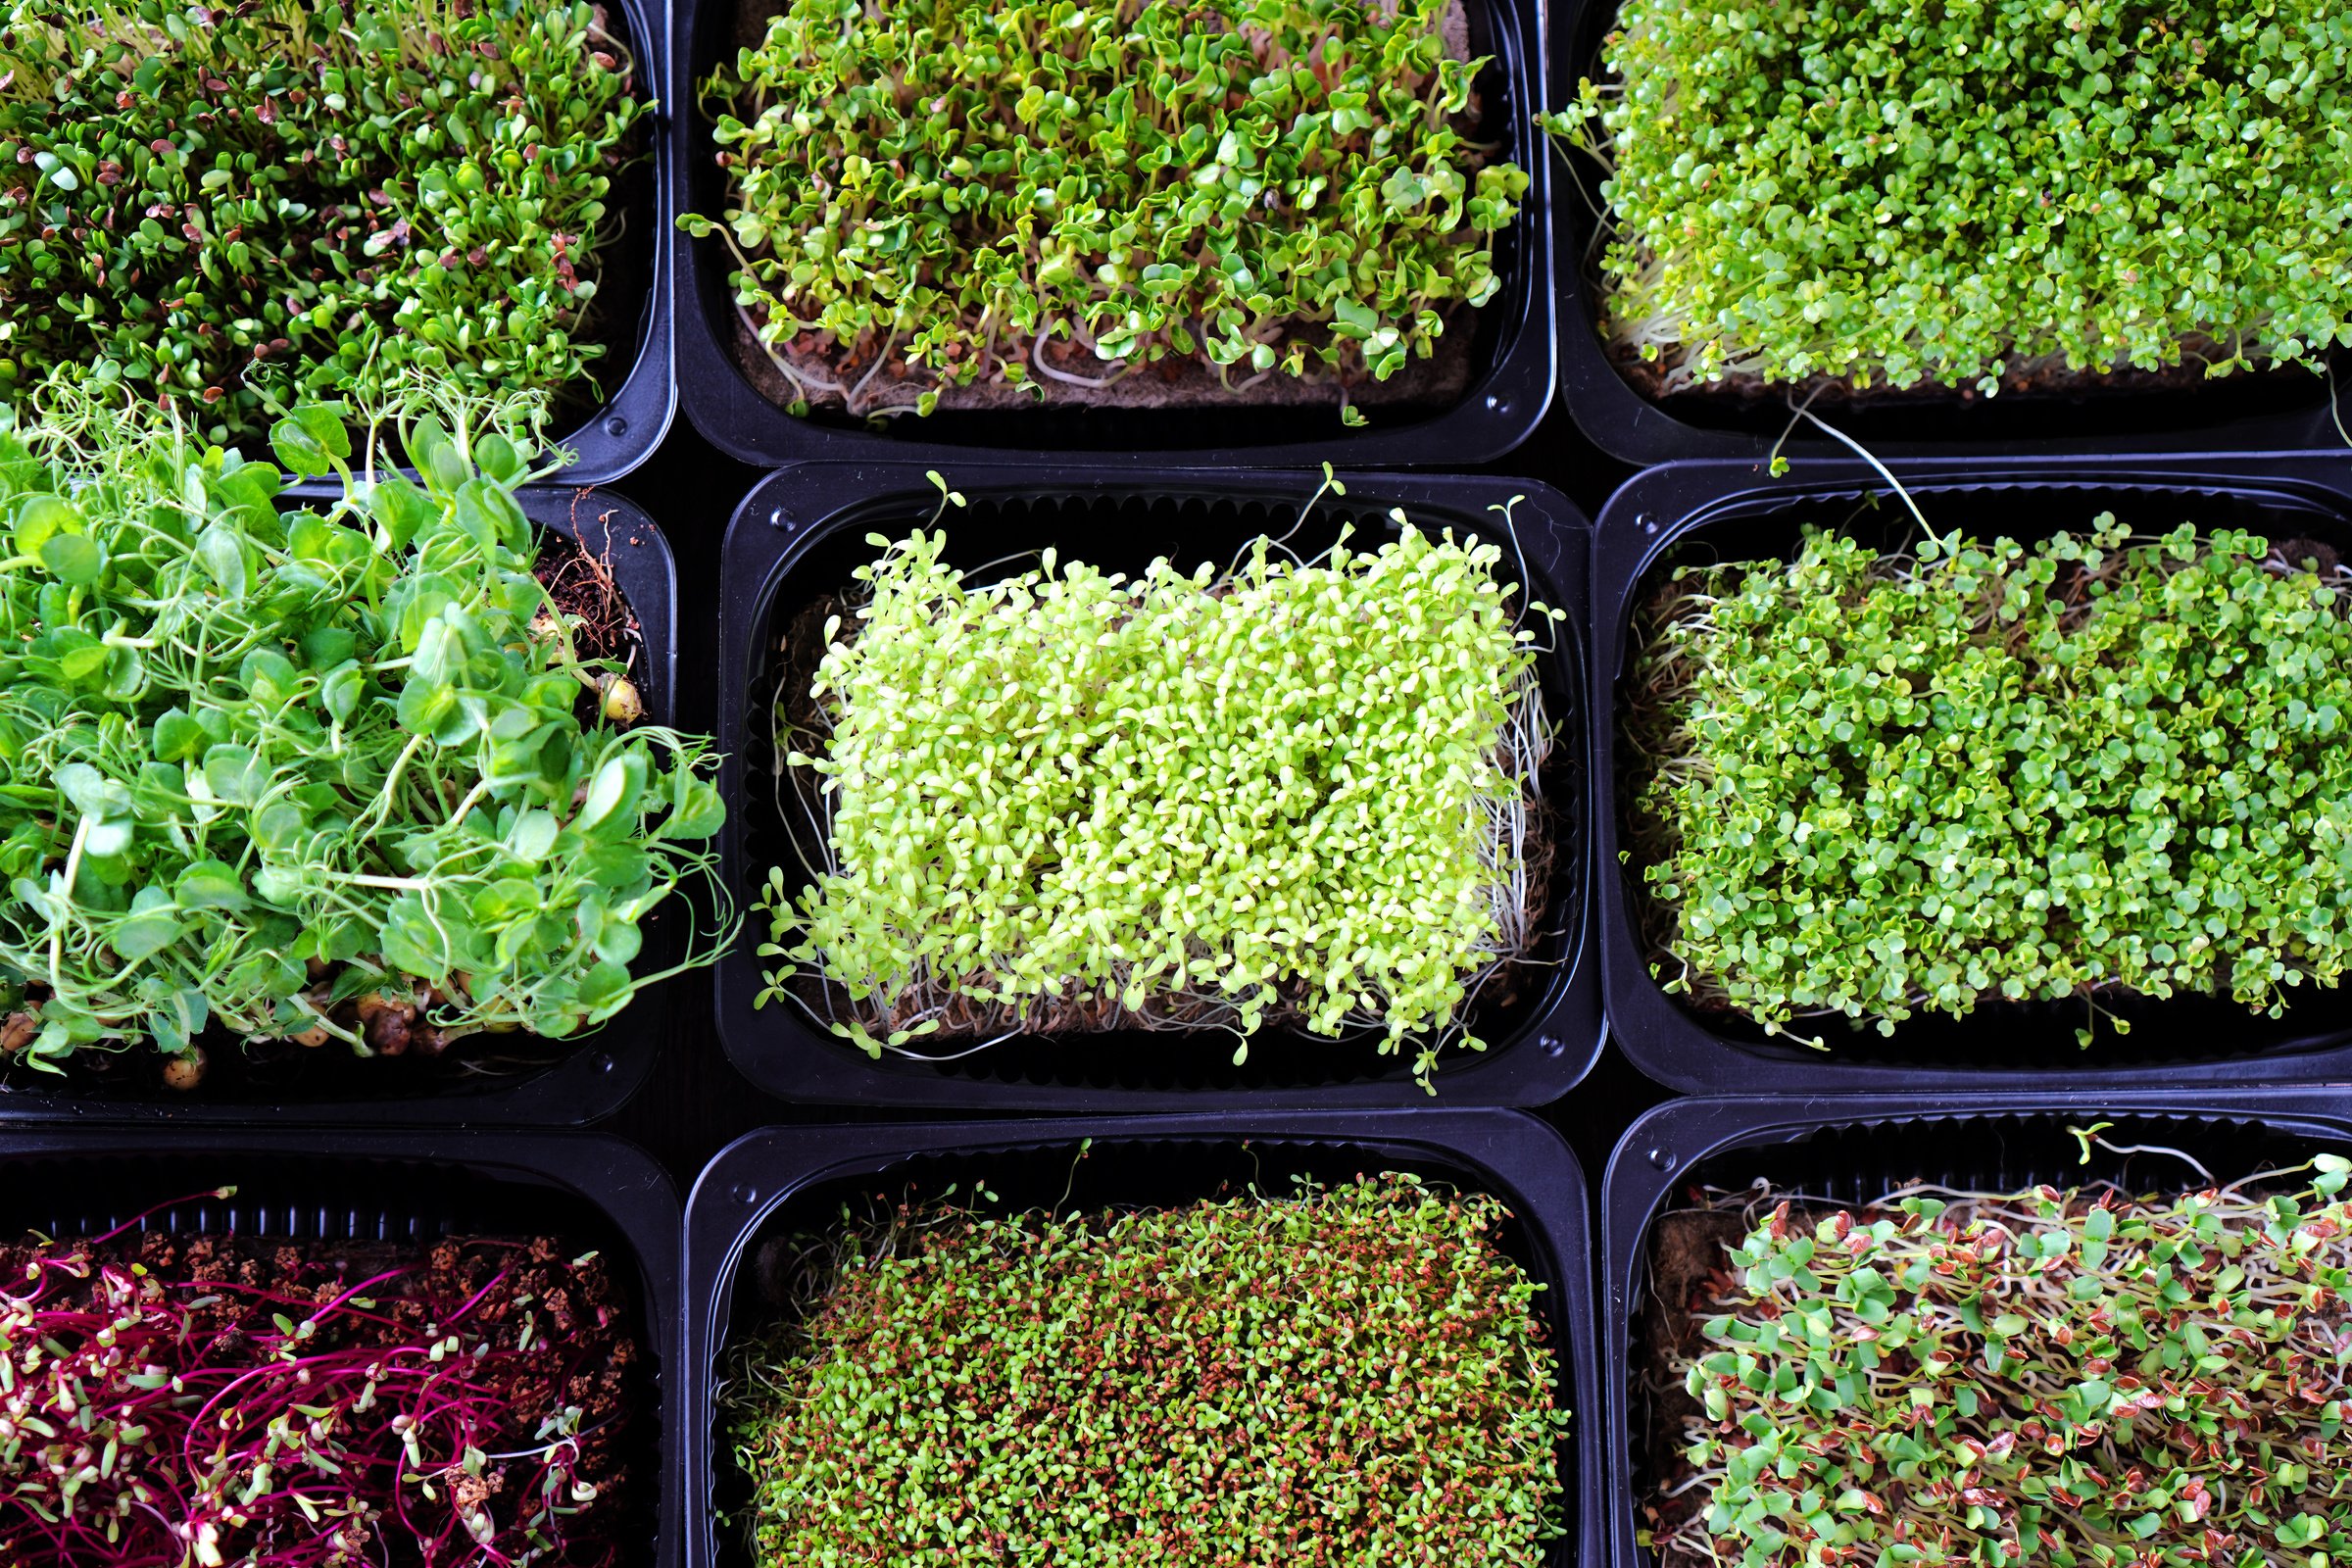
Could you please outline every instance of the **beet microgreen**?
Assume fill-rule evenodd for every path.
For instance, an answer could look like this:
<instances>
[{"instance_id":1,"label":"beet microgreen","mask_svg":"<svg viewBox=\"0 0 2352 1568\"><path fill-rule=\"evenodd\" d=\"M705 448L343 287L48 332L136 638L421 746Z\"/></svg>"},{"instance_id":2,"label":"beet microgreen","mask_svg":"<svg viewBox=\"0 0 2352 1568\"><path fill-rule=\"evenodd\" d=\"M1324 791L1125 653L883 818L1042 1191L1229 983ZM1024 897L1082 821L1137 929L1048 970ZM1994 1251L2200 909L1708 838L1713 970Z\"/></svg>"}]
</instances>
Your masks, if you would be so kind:
<instances>
[{"instance_id":1,"label":"beet microgreen","mask_svg":"<svg viewBox=\"0 0 2352 1568\"><path fill-rule=\"evenodd\" d=\"M635 1353L611 1270L593 1253L567 1262L552 1242L445 1242L428 1250L359 1247L367 1266L347 1267L324 1250L149 1236L136 1246L61 1242L0 1250L0 1561L26 1566L338 1568L397 1559L441 1568L618 1562L609 1525Z\"/></svg>"},{"instance_id":2,"label":"beet microgreen","mask_svg":"<svg viewBox=\"0 0 2352 1568\"><path fill-rule=\"evenodd\" d=\"M2157 1564L2267 1564L2321 1568L2352 1549L2343 1380L2344 1283L2352 1274L2352 1205L2341 1196L2352 1161L2325 1153L2306 1166L2175 1196L2140 1197L2110 1187L1989 1195L1915 1189L1855 1214L1738 1194L1767 1213L1691 1304L1704 1348L1678 1367L1692 1401L1688 1482L1708 1489L1696 1512L1670 1495L1655 1503L1669 1559L1768 1568L1878 1563L1936 1568L2141 1568Z\"/></svg>"},{"instance_id":3,"label":"beet microgreen","mask_svg":"<svg viewBox=\"0 0 2352 1568\"><path fill-rule=\"evenodd\" d=\"M1270 1019L1326 1035L1374 1030L1384 1054L1418 1045L1415 1073L1425 1082L1483 981L1529 949L1544 897L1537 779L1550 741L1531 640L1497 566L1498 544L1424 535L1396 513L1397 540L1367 552L1342 542L1311 563L1261 536L1231 564L1182 571L1163 558L1134 580L1045 553L1041 566L977 586L943 561L944 535L918 530L856 572L862 597L827 625L815 678L779 706L779 755L810 780L801 805L822 823L824 865L797 896L777 869L761 898L772 923L763 956L783 958L760 1001L787 999L802 965L822 979L833 1031L877 1054L919 1038L1129 1028L1225 1029L1247 1038Z\"/></svg>"},{"instance_id":4,"label":"beet microgreen","mask_svg":"<svg viewBox=\"0 0 2352 1568\"><path fill-rule=\"evenodd\" d=\"M689 233L720 236L736 257L735 303L801 402L866 415L922 412L973 384L1034 389L1101 386L1162 365L1207 362L1236 392L1270 374L1313 378L1334 388L1390 377L1498 288L1489 237L1511 222L1527 177L1463 135L1479 64L1448 56L1443 25L1449 0L1404 0L1391 10L1321 0L1145 0L1087 9L1070 0L935 0L931 5L872 8L848 0L791 0L756 46L703 84L730 186L724 221L685 215Z\"/></svg>"},{"instance_id":5,"label":"beet microgreen","mask_svg":"<svg viewBox=\"0 0 2352 1568\"><path fill-rule=\"evenodd\" d=\"M723 819L704 742L663 730L581 722L609 666L584 663L532 570L538 540L513 495L528 469L510 441L421 415L405 431L418 479L353 477L341 408L310 404L274 428L276 452L297 473L343 475L339 500L280 510L278 469L138 421L68 437L37 429L0 437L0 1000L11 1008L9 1045L48 1069L80 1051L148 1039L187 1063L208 1021L250 1039L340 1040L362 1054L437 1050L475 1031L518 1028L558 1038L612 1016L652 976L631 976L645 916L713 862L700 846Z\"/></svg>"},{"instance_id":6,"label":"beet microgreen","mask_svg":"<svg viewBox=\"0 0 2352 1568\"><path fill-rule=\"evenodd\" d=\"M387 0L354 6L275 0L220 9L144 0L99 5L35 0L11 9L0 41L0 400L34 394L54 374L90 375L182 407L214 440L255 436L303 392L338 392L371 404L410 368L462 390L562 389L581 380L603 350L592 338L595 255L616 230L607 200L623 144L645 112L628 55L586 2L534 7L515 0Z\"/></svg>"},{"instance_id":7,"label":"beet microgreen","mask_svg":"<svg viewBox=\"0 0 2352 1568\"><path fill-rule=\"evenodd\" d=\"M1840 533L1812 532L1793 560L1680 569L1657 597L1632 677L1632 738L1643 771L1632 820L1668 988L1786 1030L1799 1017L1841 1013L1888 1031L1916 1008L1964 1015L1982 1001L2217 992L2276 1015L2298 985L2335 986L2352 956L2352 867L2338 846L2352 826L2352 754L2342 742L2352 707L2352 635L2345 571L2320 547L2225 530L2132 541L2104 517L2087 533L2026 546L1929 536L1914 553L1883 555Z\"/></svg>"},{"instance_id":8,"label":"beet microgreen","mask_svg":"<svg viewBox=\"0 0 2352 1568\"><path fill-rule=\"evenodd\" d=\"M834 1275L801 1317L739 1348L722 1407L752 1493L746 1524L759 1562L1164 1562L1444 1563L1456 1568L1533 1568L1559 1530L1558 1454L1569 1414L1556 1404L1556 1354L1535 1303L1542 1290L1494 1241L1505 1212L1492 1197L1450 1194L1392 1174L1299 1195L1086 1217L908 1210L885 1237L846 1238Z\"/></svg>"},{"instance_id":9,"label":"beet microgreen","mask_svg":"<svg viewBox=\"0 0 2352 1568\"><path fill-rule=\"evenodd\" d=\"M1778 10L1628 0L1601 53L1609 80L1583 82L1577 103L1547 123L1603 162L1614 233L1604 257L1608 336L1661 368L1668 390L1737 375L1789 383L1825 376L1868 388L1927 381L1994 389L2051 372L2201 365L2206 373L2314 358L2352 338L2352 234L2343 213L2341 168L2352 109L2339 8L2326 0L2295 0L2256 10L2205 0L2163 7L2000 1L1925 11L1906 0Z\"/></svg>"}]
</instances>

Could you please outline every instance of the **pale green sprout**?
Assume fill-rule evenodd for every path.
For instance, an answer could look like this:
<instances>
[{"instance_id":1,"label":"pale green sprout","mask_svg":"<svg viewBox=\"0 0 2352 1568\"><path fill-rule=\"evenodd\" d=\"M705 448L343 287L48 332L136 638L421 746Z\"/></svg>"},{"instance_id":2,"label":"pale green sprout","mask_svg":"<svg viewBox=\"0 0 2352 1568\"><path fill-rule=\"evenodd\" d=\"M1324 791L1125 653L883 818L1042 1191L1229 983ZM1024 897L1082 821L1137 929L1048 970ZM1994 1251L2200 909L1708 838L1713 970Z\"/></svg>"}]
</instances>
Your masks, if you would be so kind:
<instances>
[{"instance_id":1,"label":"pale green sprout","mask_svg":"<svg viewBox=\"0 0 2352 1568\"><path fill-rule=\"evenodd\" d=\"M1222 572L1206 562L1188 573L1161 558L1134 579L1044 552L1036 566L980 586L945 561L945 535L917 529L855 573L863 601L832 622L809 692L822 717L798 734L780 714L778 752L823 847L801 893L776 869L760 900L771 918L767 1001L790 999L804 969L822 981L821 1022L872 1054L935 1034L990 1045L1014 1034L1137 1029L1222 1030L1248 1040L1270 1023L1334 1037L1375 1033L1383 1055L1415 1047L1414 1075L1425 1085L1446 1044L1483 1049L1465 1022L1481 987L1535 945L1549 850L1537 785L1551 741L1532 633L1497 573L1499 544L1416 530L1398 511L1395 542L1298 560L1281 538L1258 537Z\"/></svg>"}]
</instances>

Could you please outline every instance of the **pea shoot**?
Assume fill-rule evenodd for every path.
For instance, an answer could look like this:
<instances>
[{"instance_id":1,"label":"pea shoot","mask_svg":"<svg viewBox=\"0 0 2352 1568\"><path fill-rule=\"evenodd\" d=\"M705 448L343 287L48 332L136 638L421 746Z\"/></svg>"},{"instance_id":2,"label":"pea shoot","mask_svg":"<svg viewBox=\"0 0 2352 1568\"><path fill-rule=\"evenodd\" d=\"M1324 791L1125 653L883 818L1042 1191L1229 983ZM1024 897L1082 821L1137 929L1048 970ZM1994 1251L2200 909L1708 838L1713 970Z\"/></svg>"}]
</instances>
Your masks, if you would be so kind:
<instances>
[{"instance_id":1,"label":"pea shoot","mask_svg":"<svg viewBox=\"0 0 2352 1568\"><path fill-rule=\"evenodd\" d=\"M343 406L308 403L272 428L273 451L293 473L341 482L331 503L284 501L279 470L150 418L122 417L66 433L35 426L0 432L0 1057L56 1073L78 1054L151 1043L171 1056L173 1083L194 1082L206 1030L377 1054L434 1053L478 1032L515 1029L560 1039L611 1018L659 974L634 972L645 917L714 867L706 842L723 820L707 742L661 728L582 721L614 666L578 658L569 625L532 574L539 542L514 495L530 467L506 436L415 408L402 420L416 479L353 474ZM723 930L682 961L708 963Z\"/></svg>"},{"instance_id":2,"label":"pea shoot","mask_svg":"<svg viewBox=\"0 0 2352 1568\"><path fill-rule=\"evenodd\" d=\"M851 0L788 0L760 41L702 84L729 192L723 219L686 214L681 226L730 248L736 309L801 410L829 407L866 417L929 412L986 388L1081 399L1153 370L1207 365L1217 377L1205 396L1242 395L1272 375L1314 382L1345 407L1351 387L1386 381L1455 330L1500 287L1491 238L1513 220L1527 175L1474 139L1476 61L1457 57L1445 42L1448 0L1405 0L1388 9L1313 0L1120 0L1091 8L1069 0L948 0L876 8Z\"/></svg>"}]
</instances>

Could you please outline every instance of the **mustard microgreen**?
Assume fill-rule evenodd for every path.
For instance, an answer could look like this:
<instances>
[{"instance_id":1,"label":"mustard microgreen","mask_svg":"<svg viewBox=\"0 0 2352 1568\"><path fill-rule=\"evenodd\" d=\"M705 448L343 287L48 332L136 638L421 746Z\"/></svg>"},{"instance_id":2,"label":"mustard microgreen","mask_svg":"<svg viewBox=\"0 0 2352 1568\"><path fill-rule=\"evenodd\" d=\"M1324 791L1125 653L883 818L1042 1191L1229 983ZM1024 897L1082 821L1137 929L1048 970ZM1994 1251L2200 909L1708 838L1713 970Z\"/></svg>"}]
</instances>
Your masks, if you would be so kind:
<instances>
[{"instance_id":1,"label":"mustard microgreen","mask_svg":"<svg viewBox=\"0 0 2352 1568\"><path fill-rule=\"evenodd\" d=\"M136 0L100 4L35 0L12 7L0 31L0 400L22 400L59 373L120 383L145 399L175 403L213 439L255 437L305 392L340 393L372 405L410 369L462 391L573 388L605 351L595 338L596 258L618 224L607 199L625 143L646 113L629 55L586 1L544 6L506 0L371 0L351 6L284 0L213 7Z\"/></svg>"},{"instance_id":2,"label":"mustard microgreen","mask_svg":"<svg viewBox=\"0 0 2352 1568\"><path fill-rule=\"evenodd\" d=\"M1606 74L1546 124L1603 161L1612 233L1603 260L1608 336L1663 368L1668 389L1738 375L1790 383L1826 375L1865 388L1934 382L1997 390L2004 374L2189 366L2213 374L2273 362L2309 361L2352 337L2352 231L2344 218L2342 169L2352 103L2340 10L2328 0L2288 0L2256 8L2206 0L2158 7L2006 0L1925 10L1908 0L1763 9L1664 0L1626 0L1601 54Z\"/></svg>"},{"instance_id":3,"label":"mustard microgreen","mask_svg":"<svg viewBox=\"0 0 2352 1568\"><path fill-rule=\"evenodd\" d=\"M1447 0L1362 9L1347 0L1151 0L1087 7L1070 0L951 0L875 9L853 0L790 0L757 45L702 84L729 183L724 220L685 215L689 233L720 236L735 255L734 300L803 402L865 415L930 411L945 387L1104 383L1163 363L1208 362L1231 389L1274 373L1345 386L1393 375L1498 289L1490 237L1512 222L1527 176L1465 136L1479 63L1449 57L1442 34ZM914 369L906 379L876 377L885 365Z\"/></svg>"},{"instance_id":4,"label":"mustard microgreen","mask_svg":"<svg viewBox=\"0 0 2352 1568\"><path fill-rule=\"evenodd\" d=\"M822 785L806 802L824 824L822 874L795 895L778 868L760 900L771 921L767 1000L788 999L803 965L847 1002L831 1028L875 1054L926 1035L1125 1028L1225 1029L1247 1038L1271 1019L1329 1036L1370 1030L1384 1054L1414 1044L1424 1084L1483 981L1528 949L1546 893L1527 860L1540 766L1550 740L1528 629L1496 568L1499 545L1420 533L1398 514L1396 542L1301 563L1262 536L1230 565L1182 570L1163 558L1132 581L1046 552L1040 566L977 586L944 562L942 533L869 539L884 554L856 573L863 599L825 628L827 648L809 690L819 716L778 740L789 763Z\"/></svg>"},{"instance_id":5,"label":"mustard microgreen","mask_svg":"<svg viewBox=\"0 0 2352 1568\"><path fill-rule=\"evenodd\" d=\"M209 1021L248 1039L340 1040L362 1054L514 1027L559 1038L613 1016L653 975L632 975L645 916L713 862L703 846L723 818L705 742L661 729L582 724L604 666L584 663L532 571L538 538L514 497L529 469L510 441L420 415L405 432L418 479L353 476L341 407L310 404L276 425L274 448L297 474L340 474L343 493L329 504L281 500L279 469L139 419L65 440L46 430L0 433L0 1002L11 1013L8 1045L51 1070L77 1052L147 1040L185 1059Z\"/></svg>"},{"instance_id":6,"label":"mustard microgreen","mask_svg":"<svg viewBox=\"0 0 2352 1568\"><path fill-rule=\"evenodd\" d=\"M2086 532L2025 545L1930 536L1912 552L1882 553L1840 532L1812 531L1792 560L1679 568L1653 603L1629 686L1640 772L1632 826L1660 926L1657 970L1671 991L1746 1013L1777 1033L1828 1013L1892 1026L1918 1009L1964 1015L1984 1001L2217 992L2277 1016L2297 987L2336 985L2352 957L2352 864L2340 847L2352 828L2352 636L2346 573L2323 548L2225 529L2133 540L2103 516Z\"/></svg>"},{"instance_id":7,"label":"mustard microgreen","mask_svg":"<svg viewBox=\"0 0 2352 1568\"><path fill-rule=\"evenodd\" d=\"M1452 1568L1536 1568L1561 1530L1557 1461L1569 1415L1556 1399L1557 1352L1535 1304L1542 1290L1494 1242L1505 1211L1492 1197L1445 1193L1403 1176L1377 1176L1286 1200L1256 1198L1118 1215L989 1215L946 1208L906 1209L887 1237L843 1239L840 1262L805 1313L739 1348L721 1409L752 1494L743 1520L757 1560L767 1563L1109 1563L1148 1553L1163 1562L1443 1563Z\"/></svg>"}]
</instances>

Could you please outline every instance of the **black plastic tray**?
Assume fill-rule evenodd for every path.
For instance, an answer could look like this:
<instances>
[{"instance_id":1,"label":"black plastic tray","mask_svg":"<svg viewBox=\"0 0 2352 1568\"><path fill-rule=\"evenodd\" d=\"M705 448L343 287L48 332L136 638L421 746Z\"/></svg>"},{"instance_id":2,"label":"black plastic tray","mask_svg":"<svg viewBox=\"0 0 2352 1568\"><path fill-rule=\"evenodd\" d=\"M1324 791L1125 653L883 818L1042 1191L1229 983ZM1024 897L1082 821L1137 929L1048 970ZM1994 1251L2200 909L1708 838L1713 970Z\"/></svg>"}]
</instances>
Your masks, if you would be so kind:
<instances>
[{"instance_id":1,"label":"black plastic tray","mask_svg":"<svg viewBox=\"0 0 2352 1568\"><path fill-rule=\"evenodd\" d=\"M689 1516L686 1561L690 1568L750 1568L747 1551L715 1527L733 1470L715 1437L714 1386L719 1360L737 1324L766 1311L747 1264L762 1238L830 1231L842 1224L842 1206L984 1181L1007 1207L1166 1205L1241 1191L1249 1182L1278 1193L1296 1173L1342 1179L1378 1170L1404 1170L1500 1197L1516 1217L1499 1242L1546 1290L1538 1301L1560 1356L1563 1401L1574 1414L1559 1479L1568 1500L1569 1530L1545 1554L1546 1568L1600 1563L1603 1487L1592 1347L1585 1180L1572 1152L1553 1130L1518 1112L1427 1110L1411 1112L1252 1114L766 1129L738 1140L706 1166L689 1200L687 1225L686 1422L681 1444ZM1093 1140L1085 1161L1076 1160L1079 1143Z\"/></svg>"},{"instance_id":2,"label":"black plastic tray","mask_svg":"<svg viewBox=\"0 0 2352 1568\"><path fill-rule=\"evenodd\" d=\"M476 1122L579 1126L614 1111L650 1075L676 978L651 987L610 1023L564 1046L546 1045L547 1063L470 1082L448 1062L362 1060L330 1042L280 1072L253 1079L230 1050L215 1049L205 1082L193 1092L170 1091L150 1069L98 1083L77 1079L52 1088L28 1071L0 1088L0 1122L92 1118L191 1122L300 1120L406 1124ZM609 556L613 575L640 625L643 646L634 675L650 724L671 724L677 698L676 581L670 546L647 514L614 492L539 486L520 490L516 497L532 522ZM647 918L640 973L666 967L683 952L688 906L673 898Z\"/></svg>"},{"instance_id":3,"label":"black plastic tray","mask_svg":"<svg viewBox=\"0 0 2352 1568\"><path fill-rule=\"evenodd\" d=\"M755 909L753 928L716 969L718 1029L731 1058L757 1086L789 1100L945 1109L1163 1110L1294 1104L1322 1109L1430 1103L1402 1056L1268 1030L1253 1040L1248 1066L1231 1066L1229 1038L1108 1034L1075 1037L1066 1045L1011 1041L946 1065L867 1056L784 1002L757 1010L764 929ZM1596 951L1589 935L1592 777L1584 764L1585 520L1566 499L1542 485L1498 478L1346 476L1347 498L1328 500L1294 542L1308 553L1323 547L1347 519L1367 542L1395 537L1388 510L1401 506L1414 522L1503 538L1506 572L1520 560L1487 507L1521 495L1514 523L1535 598L1568 612L1543 677L1560 734L1548 791L1565 844L1552 894L1560 929L1541 955L1557 962L1547 986L1484 1019L1485 1054L1449 1053L1433 1075L1442 1104L1543 1104L1564 1094L1589 1071L1601 1044ZM899 465L809 464L770 476L744 501L727 534L722 578L719 735L728 821L721 840L729 887L745 902L774 864L800 872L784 821L751 798L769 747L757 721L777 620L853 584L851 569L875 556L868 532L903 533L927 521L940 498L922 471ZM944 517L952 562L971 567L1045 545L1107 569L1138 570L1162 554L1183 564L1227 559L1250 538L1289 528L1321 476L1169 471L1111 473L1037 466L1016 479L987 475L961 486L970 505Z\"/></svg>"},{"instance_id":4,"label":"black plastic tray","mask_svg":"<svg viewBox=\"0 0 2352 1568\"><path fill-rule=\"evenodd\" d=\"M1813 410L1882 458L1970 454L1993 456L2236 451L2345 451L2330 404L2342 401L2345 424L2352 427L2352 353L2338 350L2335 378L2300 369L2230 377L2180 391L2003 395L1988 400L1956 392L1849 401L1824 396ZM1788 432L1785 454L1838 454L1843 449L1809 421L1792 430L1789 401L1778 392L1750 401L1720 393L1680 395L1660 403L1636 390L1614 363L1600 335L1600 172L1589 157L1553 152L1558 355L1563 402L1580 430L1611 456L1638 466L1695 458L1763 461ZM1616 24L1620 0L1565 0L1552 17L1550 103L1572 103L1581 80L1599 74L1601 42Z\"/></svg>"},{"instance_id":5,"label":"black plastic tray","mask_svg":"<svg viewBox=\"0 0 2352 1568\"><path fill-rule=\"evenodd\" d=\"M1469 389L1449 409L1365 407L1369 427L1348 429L1331 405L1303 410L1242 406L1192 409L952 412L894 419L878 432L842 414L795 416L763 396L740 370L733 356L732 260L720 240L671 232L677 378L688 417L714 446L744 463L770 467L809 459L908 461L946 468L1036 460L1141 468L1168 463L1202 466L1461 466L1499 459L1534 432L1554 393L1550 155L1538 128L1547 24L1543 0L1467 0L1473 54L1494 57L1481 82L1493 139L1531 176L1516 222L1494 240L1501 290L1478 314ZM679 0L672 8L663 115L676 128L666 141L664 180L679 203L664 210L718 217L726 208L725 186L696 87L732 55L740 0Z\"/></svg>"},{"instance_id":6,"label":"black plastic tray","mask_svg":"<svg viewBox=\"0 0 2352 1568\"><path fill-rule=\"evenodd\" d=\"M587 485L611 483L636 468L652 455L674 419L678 401L673 360L672 246L670 238L679 209L671 150L688 122L674 110L668 93L667 8L643 0L619 0L641 92L656 100L641 122L651 142L639 164L616 178L608 203L626 212L627 229L618 237L599 278L618 262L626 269L636 306L633 322L614 321L604 365L625 360L631 367L601 407L557 441L576 455L562 476L566 482ZM605 297L600 287L599 306L610 311L619 302Z\"/></svg>"},{"instance_id":7,"label":"black plastic tray","mask_svg":"<svg viewBox=\"0 0 2352 1568\"><path fill-rule=\"evenodd\" d=\"M372 1130L218 1129L182 1131L162 1147L147 1129L116 1127L11 1129L0 1143L0 1230L12 1236L31 1227L56 1236L102 1234L160 1201L225 1184L239 1188L233 1199L177 1202L141 1223L176 1234L235 1233L309 1242L429 1241L448 1234L553 1234L611 1255L636 1308L636 1330L651 1371L638 1464L647 1502L629 1563L670 1568L681 1560L681 1497L674 1462L683 1411L679 1374L681 1207L670 1179L635 1146L607 1136L571 1133L388 1133Z\"/></svg>"},{"instance_id":8,"label":"black plastic tray","mask_svg":"<svg viewBox=\"0 0 2352 1568\"><path fill-rule=\"evenodd\" d=\"M2073 1040L2087 1011L2075 1002L1984 1004L1964 1020L1919 1012L1888 1038L1830 1018L1820 1026L1827 1053L1773 1038L1736 1014L1703 1014L1663 992L1640 949L1635 921L1642 867L1619 860L1627 781L1620 772L1621 679L1632 662L1630 621L1640 595L1668 559L1764 559L1791 550L1800 522L1842 523L1876 544L1912 538L1918 525L1881 478L1861 463L1804 462L1780 480L1759 480L1741 464L1679 464L1641 474L1610 500L1593 537L1595 775L1602 796L1593 859L1602 866L1597 906L1610 1033L1638 1068L1671 1089L1698 1094L1814 1091L1953 1091L2058 1087L2091 1074L2111 1088L2352 1081L2352 989L2304 990L2276 1021L2222 998L2133 999L2101 1005L2134 1023L2121 1039L2102 1023L2087 1051ZM2330 540L2352 560L2352 462L2305 457L2222 456L2152 461L2076 460L2040 464L1913 463L1893 466L1936 527L2028 539L2084 525L2102 510L2154 529L2191 521Z\"/></svg>"},{"instance_id":9,"label":"black plastic tray","mask_svg":"<svg viewBox=\"0 0 2352 1568\"><path fill-rule=\"evenodd\" d=\"M1647 1307L1650 1227L1670 1200L1691 1186L1743 1187L1759 1179L1856 1208L1910 1180L2013 1192L2043 1183L2064 1186L2130 1175L2135 1188L2202 1187L2196 1172L2166 1153L2121 1155L2094 1148L2088 1165L2069 1128L2113 1120L2103 1139L2118 1146L2152 1145L2184 1150L2224 1184L2270 1164L2292 1165L2322 1150L2352 1153L2352 1094L2294 1091L2219 1091L1714 1099L1669 1102L1637 1120L1610 1157L1601 1190L1601 1316L1611 1487L1610 1560L1624 1568L1654 1568L1655 1556L1636 1540L1640 1506L1649 1486L1634 1425L1648 1415L1634 1387L1637 1318Z\"/></svg>"}]
</instances>

